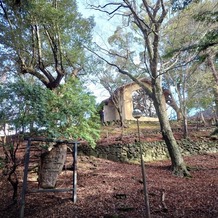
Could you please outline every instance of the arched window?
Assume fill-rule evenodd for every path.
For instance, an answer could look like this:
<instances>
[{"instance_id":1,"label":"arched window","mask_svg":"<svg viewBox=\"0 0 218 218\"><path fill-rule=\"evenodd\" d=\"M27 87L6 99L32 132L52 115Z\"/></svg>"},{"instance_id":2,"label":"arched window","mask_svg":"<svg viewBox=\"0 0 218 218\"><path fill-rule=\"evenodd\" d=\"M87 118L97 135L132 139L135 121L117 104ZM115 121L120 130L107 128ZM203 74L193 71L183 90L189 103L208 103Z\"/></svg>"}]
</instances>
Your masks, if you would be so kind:
<instances>
[{"instance_id":1,"label":"arched window","mask_svg":"<svg viewBox=\"0 0 218 218\"><path fill-rule=\"evenodd\" d=\"M153 103L152 99L147 95L143 89L137 89L139 90L135 90L132 94L133 110L138 109L141 111L143 116L146 117L157 117L155 109Z\"/></svg>"}]
</instances>

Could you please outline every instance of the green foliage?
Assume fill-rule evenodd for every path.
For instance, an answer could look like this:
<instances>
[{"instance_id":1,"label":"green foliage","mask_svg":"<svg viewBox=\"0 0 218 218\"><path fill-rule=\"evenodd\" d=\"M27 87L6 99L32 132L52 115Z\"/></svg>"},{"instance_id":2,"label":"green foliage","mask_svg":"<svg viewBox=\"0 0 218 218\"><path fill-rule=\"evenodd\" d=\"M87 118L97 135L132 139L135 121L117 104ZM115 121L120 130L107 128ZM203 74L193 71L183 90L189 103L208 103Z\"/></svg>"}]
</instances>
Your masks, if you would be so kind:
<instances>
[{"instance_id":1,"label":"green foliage","mask_svg":"<svg viewBox=\"0 0 218 218\"><path fill-rule=\"evenodd\" d=\"M87 45L91 42L92 36L92 29L94 25L93 17L83 18L81 14L78 11L77 5L75 0L52 1L42 0L37 1L33 0L21 2L19 5L15 5L14 1L6 0L0 6L0 27L1 31L0 36L0 61L0 67L7 68L7 72L11 73L12 68L16 73L31 74L44 83L50 89L55 88L59 85L61 80L71 74L76 69L80 69L85 65L86 56L83 45Z\"/></svg>"},{"instance_id":2,"label":"green foliage","mask_svg":"<svg viewBox=\"0 0 218 218\"><path fill-rule=\"evenodd\" d=\"M116 63L116 65L123 66L124 70L125 69L132 73L135 77L136 76L143 74L148 70L140 65L140 61L144 60L142 57L142 53L144 52L143 43L143 38L137 34L134 34L137 32L133 24L130 29L128 29L122 28L118 26L112 35L108 38L108 42L110 45L110 58L114 60L114 63Z\"/></svg>"},{"instance_id":3,"label":"green foliage","mask_svg":"<svg viewBox=\"0 0 218 218\"><path fill-rule=\"evenodd\" d=\"M216 44L218 43L217 30L217 9L218 9L216 1L212 0L208 0L206 1L194 1L185 9L174 14L166 24L164 31L164 39L163 43L164 47L164 56L166 63L167 61L175 60L176 56L178 62L173 66L176 67L164 75L164 80L168 86L168 87L173 86L177 89L177 93L184 97L182 102L180 97L180 104L184 103L186 110L197 109L206 109L214 103L214 94L213 90L215 83L211 73L211 69L208 64L208 54L216 54L217 48Z\"/></svg>"},{"instance_id":4,"label":"green foliage","mask_svg":"<svg viewBox=\"0 0 218 218\"><path fill-rule=\"evenodd\" d=\"M94 97L84 91L84 89L78 81L71 79L69 81L54 91L46 89L35 83L28 83L23 80L19 80L15 83L9 83L0 86L1 92L0 99L1 103L0 108L1 121L1 126L7 124L16 131L30 132L36 134L43 134L43 136L59 139L64 138L77 140L80 139L88 141L93 147L99 136L99 126L98 117L96 117L96 110Z\"/></svg>"},{"instance_id":5,"label":"green foliage","mask_svg":"<svg viewBox=\"0 0 218 218\"><path fill-rule=\"evenodd\" d=\"M165 42L164 40L165 48L165 57L170 58L177 52L184 52L188 51L189 53L193 53L197 51L203 51L210 47L218 44L217 24L218 16L218 11L217 2L214 0L208 0L206 1L194 1L185 9L174 14L166 24L165 33ZM186 34L184 34L184 29L185 31Z\"/></svg>"},{"instance_id":6,"label":"green foliage","mask_svg":"<svg viewBox=\"0 0 218 218\"><path fill-rule=\"evenodd\" d=\"M216 45L218 45L218 34L217 29L214 29L207 33L199 43L198 47L199 49L199 51L204 51L209 47Z\"/></svg>"},{"instance_id":7,"label":"green foliage","mask_svg":"<svg viewBox=\"0 0 218 218\"><path fill-rule=\"evenodd\" d=\"M214 102L214 97L213 88L214 84L213 77L210 73L205 70L197 70L199 71L195 74L192 74L190 78L190 80L188 84L187 93L188 97L187 102L187 107L190 109L194 108L196 109L200 108L205 109L209 108Z\"/></svg>"},{"instance_id":8,"label":"green foliage","mask_svg":"<svg viewBox=\"0 0 218 218\"><path fill-rule=\"evenodd\" d=\"M210 8L200 11L197 15L196 13L193 17L196 21L200 21L201 23L205 23L211 27L202 39L200 40L199 45L199 49L200 51L205 50L209 47L213 46L218 44L218 35L217 28L218 16L218 12L216 8L214 5L213 10L208 9Z\"/></svg>"},{"instance_id":9,"label":"green foliage","mask_svg":"<svg viewBox=\"0 0 218 218\"><path fill-rule=\"evenodd\" d=\"M218 11L204 10L206 11L203 11L195 15L194 16L195 20L203 22L206 21L208 23L214 23L218 22Z\"/></svg>"}]
</instances>

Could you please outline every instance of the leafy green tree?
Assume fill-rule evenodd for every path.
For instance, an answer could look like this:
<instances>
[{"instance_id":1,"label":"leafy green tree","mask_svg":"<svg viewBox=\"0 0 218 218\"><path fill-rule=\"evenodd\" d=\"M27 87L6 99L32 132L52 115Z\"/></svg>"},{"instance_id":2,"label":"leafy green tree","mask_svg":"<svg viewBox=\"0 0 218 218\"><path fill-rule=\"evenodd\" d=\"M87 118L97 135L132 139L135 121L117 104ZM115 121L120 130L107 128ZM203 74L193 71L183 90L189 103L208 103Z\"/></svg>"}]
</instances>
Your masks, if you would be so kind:
<instances>
[{"instance_id":1,"label":"leafy green tree","mask_svg":"<svg viewBox=\"0 0 218 218\"><path fill-rule=\"evenodd\" d=\"M36 134L41 134L48 137L56 138L81 139L88 141L90 145L94 146L99 136L99 122L96 122L98 119L96 115L95 98L89 94L83 91L84 89L78 81L74 79L70 79L66 84L60 86L54 91L44 88L38 84L27 82L23 80L19 80L14 83L7 83L0 86L1 93L0 97L1 101L0 109L1 121L1 126L8 125L17 132Z\"/></svg>"},{"instance_id":2,"label":"leafy green tree","mask_svg":"<svg viewBox=\"0 0 218 218\"><path fill-rule=\"evenodd\" d=\"M22 134L15 134L12 140L6 140L6 134L0 145L3 149L5 158L0 165L2 165L4 174L13 187L13 204L17 204L18 190L18 184L19 182L16 170L20 163L19 162L16 154L19 148L19 146L23 141L22 135L31 136L43 136L48 138L80 140L86 140L91 146L95 146L96 141L99 137L99 126L98 118L96 115L95 98L84 91L84 88L78 80L71 78L64 84L53 90L48 89L34 82L20 79L18 81L6 83L0 85L0 126L5 131L8 127L11 130Z\"/></svg>"},{"instance_id":3,"label":"leafy green tree","mask_svg":"<svg viewBox=\"0 0 218 218\"><path fill-rule=\"evenodd\" d=\"M187 89L187 95L188 97L187 106L189 110L195 109L196 110L201 109L205 110L212 106L214 103L214 95L213 90L215 83L212 75L210 71L205 65L201 65L201 69L198 69L198 71L192 74L190 78L189 85Z\"/></svg>"},{"instance_id":4,"label":"leafy green tree","mask_svg":"<svg viewBox=\"0 0 218 218\"><path fill-rule=\"evenodd\" d=\"M195 2L185 9L186 10L175 13L167 24L165 30L165 52L170 54L170 58L177 56L178 60L179 60L175 66L175 70L168 71L171 79L170 85L178 88L178 80L180 85L180 86L177 90L182 107L183 121L187 120L187 111L192 106L199 110L205 109L213 104L214 101L217 102L218 91L217 86L218 76L216 62L217 52L217 13L218 7L216 1L211 0ZM184 122L184 133L187 133L187 122ZM214 76L214 81L211 80L210 74ZM186 33L184 36L184 29L186 29ZM200 94L204 93L203 96ZM212 98L212 93L214 93Z\"/></svg>"},{"instance_id":5,"label":"leafy green tree","mask_svg":"<svg viewBox=\"0 0 218 218\"><path fill-rule=\"evenodd\" d=\"M93 18L84 19L78 11L76 1L72 0L65 0L61 1L55 0L50 1L46 0L41 0L37 1L33 0L27 1L22 1L18 4L15 4L15 1L5 0L0 2L0 27L1 31L0 36L0 46L1 50L0 54L1 62L1 68L3 72L7 71L9 74L16 73L14 74L32 75L44 84L48 89L55 89L66 79L72 76L76 77L81 70L83 69L86 58L83 46L89 44L92 38L91 31L94 25Z\"/></svg>"},{"instance_id":6,"label":"leafy green tree","mask_svg":"<svg viewBox=\"0 0 218 218\"><path fill-rule=\"evenodd\" d=\"M212 26L211 27L197 45L200 53L200 61L204 63L210 70L213 76L214 80L214 90L213 88L214 94L214 99L216 106L216 115L218 115L218 66L217 64L218 54L217 50L218 46L218 35L217 31L218 23L218 7L216 1L212 1L211 5L203 10L200 11L195 17L196 20L201 22L208 26Z\"/></svg>"},{"instance_id":7,"label":"leafy green tree","mask_svg":"<svg viewBox=\"0 0 218 218\"><path fill-rule=\"evenodd\" d=\"M20 75L27 81L33 77L40 84L31 83L27 83L23 80L13 84L9 83L1 86L1 102L0 111L2 126L8 125L17 132L20 131L24 132L29 131L32 133L34 129L38 134L54 138L82 139L87 141L90 145L94 146L95 142L99 135L95 114L95 100L90 94L83 91L84 89L79 82L73 79L78 77L86 62L86 57L83 46L89 44L92 38L91 31L94 25L93 18L84 19L78 11L77 5L75 0L65 0L61 1L55 0L45 0L15 1L5 0L0 2L0 60L1 78L3 82L5 76ZM17 147L12 144L13 156L13 168L16 167L16 153ZM18 180L12 182L17 189ZM11 174L16 175L15 169ZM45 88L41 88L43 83Z\"/></svg>"}]
</instances>

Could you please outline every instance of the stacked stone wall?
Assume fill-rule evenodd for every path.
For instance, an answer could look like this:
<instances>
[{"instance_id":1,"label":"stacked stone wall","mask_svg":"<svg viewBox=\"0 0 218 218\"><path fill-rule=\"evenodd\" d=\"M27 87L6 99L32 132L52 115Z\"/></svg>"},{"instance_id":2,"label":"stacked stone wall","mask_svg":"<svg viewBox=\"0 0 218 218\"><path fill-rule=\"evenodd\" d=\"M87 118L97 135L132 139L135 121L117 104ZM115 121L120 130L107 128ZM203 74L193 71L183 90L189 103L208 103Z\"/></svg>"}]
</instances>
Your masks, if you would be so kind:
<instances>
[{"instance_id":1,"label":"stacked stone wall","mask_svg":"<svg viewBox=\"0 0 218 218\"><path fill-rule=\"evenodd\" d=\"M89 155L114 161L127 162L140 162L139 148L139 144L135 143L136 144L126 144L118 143L111 145L98 145L93 149L87 145L79 145L79 154ZM218 141L193 141L186 139L184 140L178 141L179 146L181 150L183 156L187 156L194 155L209 153L218 153ZM154 142L143 142L142 145L143 156L145 161L151 161L168 159L169 157L166 145L164 141L158 141Z\"/></svg>"}]
</instances>

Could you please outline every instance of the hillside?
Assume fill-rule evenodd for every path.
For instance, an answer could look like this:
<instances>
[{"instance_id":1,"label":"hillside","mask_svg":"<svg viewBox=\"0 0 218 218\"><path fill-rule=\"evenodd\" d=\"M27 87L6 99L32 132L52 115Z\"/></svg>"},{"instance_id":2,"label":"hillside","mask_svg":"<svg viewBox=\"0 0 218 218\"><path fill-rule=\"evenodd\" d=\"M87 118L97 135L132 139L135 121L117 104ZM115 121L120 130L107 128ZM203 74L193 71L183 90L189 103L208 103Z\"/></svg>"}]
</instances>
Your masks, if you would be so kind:
<instances>
[{"instance_id":1,"label":"hillside","mask_svg":"<svg viewBox=\"0 0 218 218\"><path fill-rule=\"evenodd\" d=\"M72 203L72 193L32 193L26 195L25 217L46 217L51 218L55 217L90 218L136 218L144 217L145 208L141 170L140 165L135 164L121 163L93 157L85 156L78 156L77 203ZM167 218L171 217L180 218L213 218L218 217L218 154L205 154L184 158L192 174L192 178L180 178L173 176L170 170L170 160L150 162L145 163L151 213L151 218ZM2 190L0 193L0 211L1 217L7 218L12 218L19 217L19 205L11 205L12 187L0 171L0 186ZM118 137L128 138L128 140L137 138L137 132L134 124L124 129L123 133L117 126L110 126L102 128L102 140L111 140L111 144ZM141 127L142 140L162 140L158 132L158 126L151 126ZM61 175L59 183L60 187L72 187L72 171L65 170ZM192 132L191 137L196 140L200 138L208 138L208 131ZM19 185L19 197L21 193L23 170L22 164L18 169ZM28 185L30 190L34 187L35 183L29 181ZM176 137L181 137L181 131L177 130ZM31 181L35 179L30 173Z\"/></svg>"},{"instance_id":2,"label":"hillside","mask_svg":"<svg viewBox=\"0 0 218 218\"><path fill-rule=\"evenodd\" d=\"M136 122L131 122L128 124L126 124L124 128L120 128L119 125L115 125L103 126L101 130L101 138L98 143L114 143L114 141L121 140L125 143L137 141L139 136ZM155 122L140 122L139 125L140 142L147 141L158 141L163 140L160 132L160 128L159 123ZM198 126L197 124L189 124L188 129L189 133L188 137L192 140L210 140L209 138L210 134L214 131L215 127L215 126L206 127L202 126ZM171 125L174 135L177 140L181 140L183 137L183 132L182 127L180 123L174 122L172 120Z\"/></svg>"},{"instance_id":3,"label":"hillside","mask_svg":"<svg viewBox=\"0 0 218 218\"><path fill-rule=\"evenodd\" d=\"M139 165L119 163L90 157L81 156L78 162L78 180L77 201L76 205L71 201L72 193L54 193L28 194L26 200L25 217L61 217L84 218L92 217L105 218L116 218L120 217L124 218L138 218L143 217L145 207L142 188L141 170ZM175 177L170 173L170 161L162 161L150 163L146 163L147 184L152 218L164 217L203 218L214 218L218 217L218 155L216 154L202 155L204 156L187 157L185 160L192 170L191 172L193 177L188 179ZM11 201L11 187L4 179L1 175L0 184L2 190L0 193L0 209L1 217L7 218L8 217L13 218L18 217L19 211L16 206L7 207ZM72 181L72 175L69 171L67 174L67 179L68 186ZM160 200L164 193L165 197L164 203ZM162 207L165 202L166 208Z\"/></svg>"}]
</instances>

